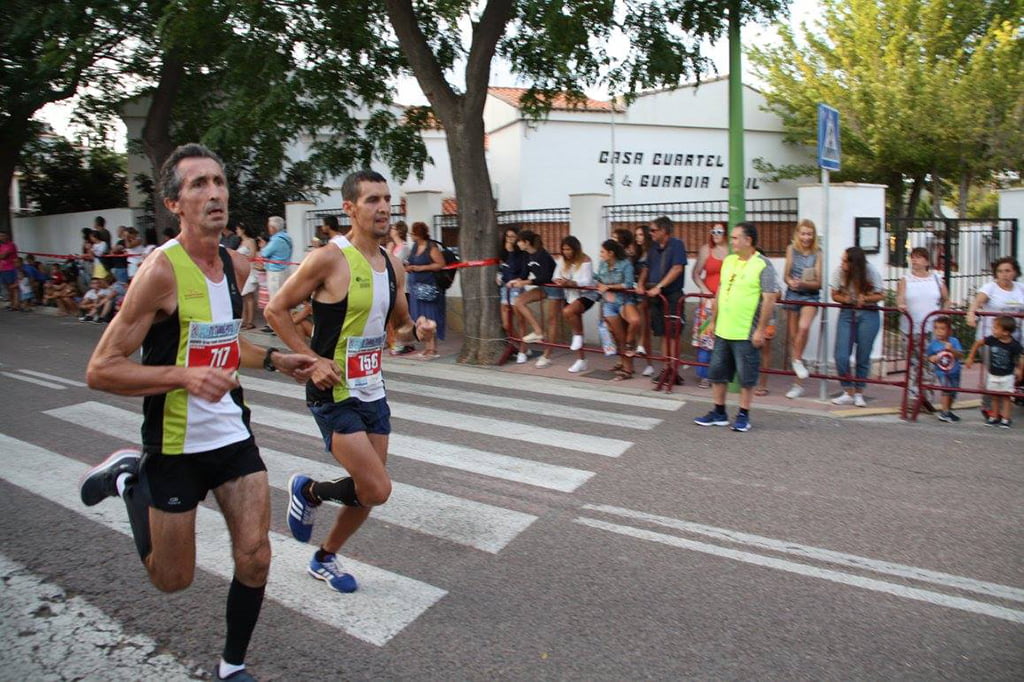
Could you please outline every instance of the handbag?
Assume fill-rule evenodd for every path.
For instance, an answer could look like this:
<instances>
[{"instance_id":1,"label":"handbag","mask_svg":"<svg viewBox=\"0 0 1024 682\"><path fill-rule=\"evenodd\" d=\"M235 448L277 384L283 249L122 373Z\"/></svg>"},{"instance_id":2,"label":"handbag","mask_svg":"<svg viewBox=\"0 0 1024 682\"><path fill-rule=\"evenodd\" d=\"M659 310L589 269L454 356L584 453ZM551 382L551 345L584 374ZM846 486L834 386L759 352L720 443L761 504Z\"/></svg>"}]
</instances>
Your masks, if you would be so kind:
<instances>
[{"instance_id":1,"label":"handbag","mask_svg":"<svg viewBox=\"0 0 1024 682\"><path fill-rule=\"evenodd\" d=\"M440 290L435 284L427 283L418 283L413 286L413 294L416 300L424 302L432 302L438 299L440 295Z\"/></svg>"}]
</instances>

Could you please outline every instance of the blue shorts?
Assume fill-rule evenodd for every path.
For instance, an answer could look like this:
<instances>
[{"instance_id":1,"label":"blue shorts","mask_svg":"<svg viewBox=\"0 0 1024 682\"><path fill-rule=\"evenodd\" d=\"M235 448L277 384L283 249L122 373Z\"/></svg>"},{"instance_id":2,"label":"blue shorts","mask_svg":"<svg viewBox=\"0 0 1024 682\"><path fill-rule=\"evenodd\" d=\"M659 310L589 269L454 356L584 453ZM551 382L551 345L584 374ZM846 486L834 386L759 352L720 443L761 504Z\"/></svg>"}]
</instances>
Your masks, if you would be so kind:
<instances>
[{"instance_id":1,"label":"blue shorts","mask_svg":"<svg viewBox=\"0 0 1024 682\"><path fill-rule=\"evenodd\" d=\"M391 433L390 410L385 397L368 403L355 398L349 398L340 402L321 402L306 403L322 434L327 452L331 452L331 441L334 433L347 434L362 432L373 434L387 435Z\"/></svg>"},{"instance_id":2,"label":"blue shorts","mask_svg":"<svg viewBox=\"0 0 1024 682\"><path fill-rule=\"evenodd\" d=\"M12 269L10 270L0 271L0 283L9 286L15 284L17 281L17 269Z\"/></svg>"},{"instance_id":3,"label":"blue shorts","mask_svg":"<svg viewBox=\"0 0 1024 682\"><path fill-rule=\"evenodd\" d=\"M565 300L565 291L562 287L546 286L542 286L543 290L548 299L555 300Z\"/></svg>"},{"instance_id":4,"label":"blue shorts","mask_svg":"<svg viewBox=\"0 0 1024 682\"><path fill-rule=\"evenodd\" d=\"M794 291L787 288L782 300L793 301L795 303L784 303L779 305L785 310L797 311L806 306L795 302L820 302L820 296L818 291Z\"/></svg>"},{"instance_id":5,"label":"blue shorts","mask_svg":"<svg viewBox=\"0 0 1024 682\"><path fill-rule=\"evenodd\" d=\"M620 315L621 310L624 304L623 302L617 300L613 302L611 302L604 300L606 301L602 301L602 317L612 317Z\"/></svg>"},{"instance_id":6,"label":"blue shorts","mask_svg":"<svg viewBox=\"0 0 1024 682\"><path fill-rule=\"evenodd\" d=\"M503 287L500 293L500 300L502 305L513 305L524 290L520 287L512 287L514 288Z\"/></svg>"},{"instance_id":7,"label":"blue shorts","mask_svg":"<svg viewBox=\"0 0 1024 682\"><path fill-rule=\"evenodd\" d=\"M961 384L961 373L959 370L951 372L947 372L935 370L935 383L946 388L958 388ZM957 395L957 391L943 391L943 393L948 394L955 399Z\"/></svg>"},{"instance_id":8,"label":"blue shorts","mask_svg":"<svg viewBox=\"0 0 1024 682\"><path fill-rule=\"evenodd\" d=\"M753 343L748 340L726 340L716 335L714 339L714 345L708 369L708 378L713 383L727 383L731 381L734 374L738 375L739 385L744 388L751 388L757 383L760 359L760 349L754 347Z\"/></svg>"}]
</instances>

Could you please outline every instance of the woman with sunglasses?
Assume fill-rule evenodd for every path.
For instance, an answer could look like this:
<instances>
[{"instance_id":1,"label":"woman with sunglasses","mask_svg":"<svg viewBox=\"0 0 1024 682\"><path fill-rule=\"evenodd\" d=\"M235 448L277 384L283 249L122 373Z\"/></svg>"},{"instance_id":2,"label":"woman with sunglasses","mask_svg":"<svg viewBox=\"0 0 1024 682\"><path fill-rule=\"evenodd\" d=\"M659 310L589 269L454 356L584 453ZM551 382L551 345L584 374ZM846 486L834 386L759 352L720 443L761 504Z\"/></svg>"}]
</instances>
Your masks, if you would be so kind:
<instances>
[{"instance_id":1,"label":"woman with sunglasses","mask_svg":"<svg viewBox=\"0 0 1024 682\"><path fill-rule=\"evenodd\" d=\"M807 344L810 328L817 313L817 306L802 305L806 302L818 302L820 298L822 253L819 247L815 224L810 219L803 219L798 222L793 234L791 244L787 246L784 269L784 278L786 286L782 308L787 311L787 336L791 362L796 378L786 397L793 400L804 394L802 382L810 375L803 361L803 354Z\"/></svg>"},{"instance_id":2,"label":"woman with sunglasses","mask_svg":"<svg viewBox=\"0 0 1024 682\"><path fill-rule=\"evenodd\" d=\"M693 274L693 280L701 292L710 297L702 299L696 310L692 336L692 344L697 350L697 361L705 363L709 363L714 343L714 335L708 331L708 325L715 295L719 287L722 262L728 254L728 249L725 234L725 227L723 223L714 223L709 232L707 242L700 247L696 264ZM711 387L706 366L696 366L696 373L700 380L698 387L707 389Z\"/></svg>"}]
</instances>

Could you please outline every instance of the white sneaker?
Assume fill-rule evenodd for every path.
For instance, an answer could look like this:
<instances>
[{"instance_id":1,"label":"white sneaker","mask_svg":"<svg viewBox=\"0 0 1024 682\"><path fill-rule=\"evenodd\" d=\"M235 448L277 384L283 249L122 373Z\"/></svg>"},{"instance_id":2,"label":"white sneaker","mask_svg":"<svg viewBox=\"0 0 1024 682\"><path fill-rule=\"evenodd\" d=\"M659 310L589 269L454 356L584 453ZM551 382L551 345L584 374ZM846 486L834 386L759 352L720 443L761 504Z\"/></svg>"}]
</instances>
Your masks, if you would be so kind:
<instances>
[{"instance_id":1,"label":"white sneaker","mask_svg":"<svg viewBox=\"0 0 1024 682\"><path fill-rule=\"evenodd\" d=\"M793 399L801 397L804 393L804 388L799 385L793 385L789 391L784 396L789 399Z\"/></svg>"},{"instance_id":2,"label":"white sneaker","mask_svg":"<svg viewBox=\"0 0 1024 682\"><path fill-rule=\"evenodd\" d=\"M855 400L853 395L844 392L835 398L832 399L832 404L839 405L849 405L854 404Z\"/></svg>"},{"instance_id":3,"label":"white sneaker","mask_svg":"<svg viewBox=\"0 0 1024 682\"><path fill-rule=\"evenodd\" d=\"M638 345L635 351L636 355L641 356L646 356L647 352L644 346L642 345Z\"/></svg>"},{"instance_id":4,"label":"white sneaker","mask_svg":"<svg viewBox=\"0 0 1024 682\"><path fill-rule=\"evenodd\" d=\"M516 357L516 364L524 364L528 361L527 354L523 352L519 352Z\"/></svg>"},{"instance_id":5,"label":"white sneaker","mask_svg":"<svg viewBox=\"0 0 1024 682\"><path fill-rule=\"evenodd\" d=\"M867 403L862 394L856 393L854 396L853 404L858 407L866 407Z\"/></svg>"},{"instance_id":6,"label":"white sneaker","mask_svg":"<svg viewBox=\"0 0 1024 682\"><path fill-rule=\"evenodd\" d=\"M580 373L585 371L589 368L586 359L578 359L568 368L568 372L573 373Z\"/></svg>"},{"instance_id":7,"label":"white sneaker","mask_svg":"<svg viewBox=\"0 0 1024 682\"><path fill-rule=\"evenodd\" d=\"M646 377L652 376L655 372L655 368L651 365L647 365L645 369L643 370L642 375Z\"/></svg>"},{"instance_id":8,"label":"white sneaker","mask_svg":"<svg viewBox=\"0 0 1024 682\"><path fill-rule=\"evenodd\" d=\"M584 343L584 337L581 335L577 335L573 334L570 345L570 350L575 351L579 350L583 347Z\"/></svg>"},{"instance_id":9,"label":"white sneaker","mask_svg":"<svg viewBox=\"0 0 1024 682\"><path fill-rule=\"evenodd\" d=\"M549 357L542 356L536 361L535 366L538 368L546 368L551 366L552 362Z\"/></svg>"},{"instance_id":10,"label":"white sneaker","mask_svg":"<svg viewBox=\"0 0 1024 682\"><path fill-rule=\"evenodd\" d=\"M535 332L530 332L522 337L522 341L525 343L534 343L539 342L544 340L544 336Z\"/></svg>"},{"instance_id":11,"label":"white sneaker","mask_svg":"<svg viewBox=\"0 0 1024 682\"><path fill-rule=\"evenodd\" d=\"M799 379L803 380L809 378L809 372L804 364L801 359L794 359L792 362L792 366L795 374Z\"/></svg>"}]
</instances>

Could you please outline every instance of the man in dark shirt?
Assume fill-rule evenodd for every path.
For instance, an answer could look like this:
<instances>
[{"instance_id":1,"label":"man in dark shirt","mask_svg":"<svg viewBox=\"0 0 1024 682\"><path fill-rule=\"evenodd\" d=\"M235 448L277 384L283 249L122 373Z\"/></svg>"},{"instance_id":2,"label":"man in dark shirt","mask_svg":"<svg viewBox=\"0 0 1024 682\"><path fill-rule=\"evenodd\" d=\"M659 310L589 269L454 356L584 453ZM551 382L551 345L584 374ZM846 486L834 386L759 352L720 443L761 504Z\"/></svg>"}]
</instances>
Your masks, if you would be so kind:
<instances>
[{"instance_id":1,"label":"man in dark shirt","mask_svg":"<svg viewBox=\"0 0 1024 682\"><path fill-rule=\"evenodd\" d=\"M662 338L662 354L667 357L672 353L671 337L665 333L665 315L680 315L678 327L670 331L677 340L683 324L682 313L678 306L683 294L687 257L684 242L672 236L674 225L669 217L663 216L652 221L649 226L652 242L647 258L647 265L638 278L637 291L649 297L651 327L653 335ZM662 373L651 380L659 384L676 380L667 361Z\"/></svg>"}]
</instances>

